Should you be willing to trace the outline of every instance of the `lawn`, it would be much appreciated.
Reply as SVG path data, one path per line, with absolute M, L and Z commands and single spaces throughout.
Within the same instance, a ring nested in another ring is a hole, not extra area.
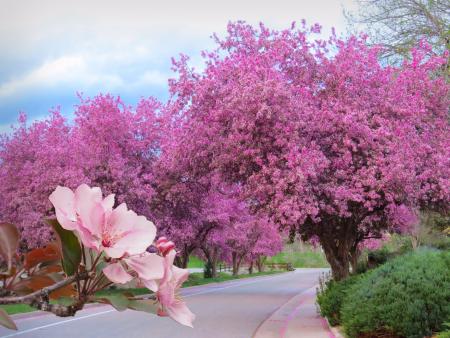
M 189 257 L 188 268 L 203 268 L 204 266 L 204 262 L 199 258 L 195 256 L 192 255 Z
M 206 284 L 211 283 L 223 282 L 231 280 L 259 276 L 270 275 L 280 273 L 283 271 L 267 271 L 267 272 L 248 274 L 242 274 L 235 277 L 229 274 L 223 273 L 219 273 L 219 276 L 216 278 L 211 278 L 207 279 L 203 278 L 203 273 L 191 273 L 188 280 L 183 284 L 183 287 L 202 285 Z M 37 310 L 25 304 L 12 304 L 10 305 L 0 305 L 0 308 L 4 309 L 9 314 L 25 313 L 35 311 Z M 127 290 L 135 295 L 149 294 L 149 290 L 145 288 L 131 288 Z M 122 291 L 117 289 L 110 289 L 99 292 L 98 295 L 104 295 L 117 293 Z
M 282 252 L 273 257 L 267 259 L 267 263 L 292 263 L 295 268 L 324 268 L 329 267 L 324 254 L 320 248 L 315 248 L 310 245 L 303 243 L 299 243 L 295 243 L 286 245 Z

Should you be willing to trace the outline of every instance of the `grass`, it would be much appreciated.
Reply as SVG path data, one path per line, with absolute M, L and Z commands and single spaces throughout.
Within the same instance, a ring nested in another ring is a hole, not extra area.
M 11 315 L 21 313 L 25 313 L 29 312 L 36 311 L 36 309 L 28 305 L 24 304 L 9 304 L 7 305 L 0 305 L 0 309 L 4 309 L 7 313 Z
M 219 276 L 216 278 L 211 278 L 207 279 L 203 278 L 203 273 L 191 273 L 188 280 L 183 284 L 183 287 L 202 285 L 212 283 L 223 282 L 231 280 L 240 279 L 258 276 L 270 275 L 282 272 L 280 271 L 268 271 L 266 272 L 257 273 L 249 274 L 242 274 L 235 277 L 229 274 L 223 273 L 219 273 Z M 9 315 L 20 313 L 24 313 L 29 312 L 36 311 L 36 309 L 27 305 L 23 304 L 11 304 L 7 305 L 0 305 L 0 308 L 5 310 Z M 131 288 L 126 290 L 136 295 L 148 294 L 149 290 L 145 288 Z M 119 293 L 124 290 L 118 289 L 109 289 L 98 292 L 97 295 L 107 295 Z
M 199 258 L 195 256 L 192 255 L 189 257 L 188 268 L 203 268 L 204 266 L 204 262 Z
M 187 287 L 194 286 L 203 285 L 211 283 L 218 283 L 232 280 L 241 279 L 258 276 L 272 275 L 273 274 L 281 273 L 283 271 L 268 271 L 259 273 L 247 274 L 243 274 L 236 276 L 232 276 L 231 274 L 223 273 L 219 273 L 217 278 L 210 278 L 206 279 L 203 277 L 203 273 L 191 273 L 187 281 L 183 285 L 183 287 Z M 145 288 L 131 288 L 126 290 L 136 295 L 148 294 L 149 290 Z M 119 293 L 124 290 L 116 289 L 109 289 L 98 292 L 97 295 L 107 295 Z
M 282 252 L 273 257 L 267 259 L 267 263 L 292 263 L 295 268 L 323 268 L 330 267 L 328 263 L 323 252 L 319 248 L 315 248 L 310 245 L 304 243 L 300 243 L 296 242 L 296 243 L 286 245 Z
M 272 257 L 267 258 L 267 263 L 292 263 L 294 268 L 328 268 L 329 266 L 324 254 L 320 248 L 315 248 L 309 244 L 298 242 L 290 244 L 286 244 L 282 252 Z M 188 268 L 204 268 L 204 262 L 196 256 L 190 256 L 189 261 Z

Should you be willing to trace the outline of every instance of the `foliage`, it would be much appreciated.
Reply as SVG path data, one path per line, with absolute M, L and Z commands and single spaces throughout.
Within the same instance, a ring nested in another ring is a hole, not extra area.
M 372 250 L 368 252 L 368 265 L 371 269 L 372 268 L 379 266 L 387 262 L 392 255 L 393 255 L 386 246 L 383 246 L 383 247 L 377 250 Z
M 437 336 L 437 338 L 450 338 L 450 329 L 448 329 L 444 331 L 439 333 Z M 450 323 L 444 323 L 446 324 L 445 326 L 449 328 L 450 328 Z
M 446 329 L 445 331 L 441 332 L 437 335 L 437 338 L 450 338 L 450 322 L 446 322 L 445 324 L 444 322 L 444 326 Z
M 362 277 L 358 275 L 353 275 L 341 281 L 336 281 L 332 279 L 326 280 L 326 276 L 320 279 L 320 284 L 317 295 L 317 303 L 320 308 L 320 313 L 322 316 L 327 318 L 331 326 L 341 325 L 341 310 L 343 302 L 350 289 Z
M 427 336 L 442 329 L 443 323 L 450 316 L 450 253 L 427 250 L 420 250 L 397 258 L 364 275 L 348 291 L 341 309 L 341 321 L 347 334 L 351 337 L 355 337 L 363 333 L 368 333 L 383 329 L 408 338 L 417 338 Z

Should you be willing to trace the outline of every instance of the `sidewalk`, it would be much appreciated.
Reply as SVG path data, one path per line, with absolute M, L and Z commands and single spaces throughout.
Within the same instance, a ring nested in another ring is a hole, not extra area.
M 316 294 L 316 287 L 313 287 L 295 296 L 277 310 L 268 318 L 264 321 L 254 334 L 253 338 L 341 338 L 330 331 L 327 321 L 317 313 L 315 302 Z

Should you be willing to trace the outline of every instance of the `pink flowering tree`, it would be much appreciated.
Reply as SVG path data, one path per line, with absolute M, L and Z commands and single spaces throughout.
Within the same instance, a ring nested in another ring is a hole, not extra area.
M 247 216 L 239 220 L 229 231 L 224 234 L 225 238 L 224 245 L 222 251 L 222 256 L 227 263 L 231 264 L 233 275 L 237 275 L 243 262 L 247 262 L 252 270 L 254 263 L 262 269 L 262 259 L 266 256 L 273 256 L 282 250 L 282 240 L 277 228 L 269 219 L 247 214 Z
M 243 186 L 243 198 L 249 201 L 252 212 L 265 214 L 281 227 L 297 233 L 305 240 L 316 238 L 322 246 L 336 280 L 348 276 L 351 257 L 356 255 L 359 243 L 372 237 L 381 237 L 383 233 L 397 230 L 402 221 L 393 210 L 402 206 L 411 210 L 418 208 L 444 208 L 449 205 L 449 147 L 448 100 L 449 84 L 432 74 L 446 62 L 446 57 L 426 57 L 426 44 L 413 51 L 413 58 L 399 67 L 382 66 L 377 59 L 379 49 L 367 47 L 363 38 L 353 37 L 342 41 L 333 36 L 327 41 L 311 36 L 320 31 L 318 24 L 308 29 L 304 24 L 298 29 L 294 26 L 282 31 L 273 31 L 262 25 L 258 28 L 240 22 L 228 25 L 228 35 L 223 39 L 217 39 L 217 50 L 204 53 L 206 69 L 199 73 L 189 68 L 187 56 L 173 63 L 179 77 L 170 81 L 172 97 L 167 107 L 178 130 L 176 141 L 183 146 L 183 157 L 198 177 L 211 172 L 220 175 L 224 181 Z
M 105 193 L 114 193 L 119 203 L 126 201 L 136 211 L 148 217 L 150 216 L 149 204 L 153 191 L 151 166 L 158 152 L 159 128 L 160 122 L 158 116 L 159 104 L 153 99 L 142 100 L 135 109 L 125 106 L 120 99 L 107 95 L 100 95 L 92 99 L 82 99 L 75 112 L 75 119 L 73 123 L 68 123 L 57 110 L 46 120 L 35 122 L 28 126 L 24 115 L 20 116 L 19 125 L 11 135 L 2 135 L 0 142 L 0 220 L 16 223 L 21 231 L 23 249 L 45 245 L 52 237 L 52 230 L 41 219 L 53 215 L 52 207 L 47 197 L 59 184 L 74 188 L 84 182 L 94 185 L 102 186 Z
M 176 254 L 173 243 L 162 237 L 156 241 L 156 227 L 144 216 L 136 214 L 123 203 L 116 206 L 114 193 L 104 197 L 100 188 L 82 184 L 74 191 L 66 187 L 58 186 L 51 194 L 49 199 L 55 210 L 56 219 L 46 219 L 56 233 L 57 243 L 52 243 L 45 247 L 32 250 L 22 257 L 17 256 L 20 235 L 18 229 L 10 223 L 0 223 L 0 256 L 6 263 L 0 274 L 2 281 L 0 289 L 0 304 L 27 304 L 40 310 L 50 312 L 62 317 L 73 316 L 88 302 L 97 302 L 110 304 L 119 311 L 129 309 L 167 316 L 184 325 L 191 326 L 195 317 L 178 294 L 178 290 L 188 277 L 188 271 L 174 266 L 173 262 Z M 125 284 L 135 279 L 139 280 L 154 294 L 141 297 L 137 297 L 127 291 L 114 295 L 98 295 L 97 292 L 113 284 Z M 0 324 L 11 329 L 17 329 L 13 321 L 4 310 L 0 308 Z M 156 248 L 152 254 L 146 250 L 153 244 Z

